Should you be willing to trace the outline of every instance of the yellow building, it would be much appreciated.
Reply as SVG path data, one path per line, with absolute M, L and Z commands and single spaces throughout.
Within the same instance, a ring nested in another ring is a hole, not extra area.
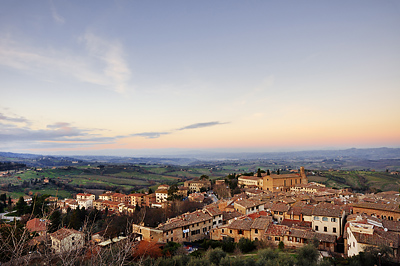
M 263 178 L 254 176 L 240 176 L 238 179 L 238 186 L 243 187 L 247 187 L 252 186 L 262 188 L 263 184 Z
M 300 174 L 295 173 L 285 174 L 270 174 L 272 175 L 263 174 L 263 190 L 276 192 L 279 191 L 290 191 L 290 188 L 299 184 L 307 184 L 308 180 L 305 173 L 304 167 L 301 167 L 300 172 Z

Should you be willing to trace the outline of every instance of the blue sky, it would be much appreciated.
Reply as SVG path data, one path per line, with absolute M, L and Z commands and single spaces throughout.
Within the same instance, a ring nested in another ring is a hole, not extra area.
M 400 147 L 400 23 L 400 3 L 396 1 L 127 1 L 53 1 L 3 1 L 0 17 L 0 150 L 5 151 L 51 154 L 109 154 L 133 155 L 144 150 L 181 149 L 219 149 L 268 151 L 360 147 Z

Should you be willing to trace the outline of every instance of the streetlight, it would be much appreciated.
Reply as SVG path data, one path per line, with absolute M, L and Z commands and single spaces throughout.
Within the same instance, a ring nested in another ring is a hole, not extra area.
M 381 255 L 382 255 L 379 251 L 378 256 L 378 263 L 379 261 L 378 265 L 381 266 Z

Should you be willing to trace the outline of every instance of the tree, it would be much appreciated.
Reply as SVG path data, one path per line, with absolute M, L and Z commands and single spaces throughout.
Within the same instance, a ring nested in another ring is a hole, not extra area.
M 271 170 L 267 169 L 267 175 L 270 175 L 270 171 Z
M 302 247 L 297 250 L 297 255 L 298 253 L 297 260 L 297 264 L 295 265 L 302 266 L 309 266 L 316 265 L 318 260 L 319 254 L 318 250 L 311 244 L 309 244 L 307 245 Z
M 155 258 L 162 257 L 162 252 L 160 248 L 160 244 L 156 242 L 150 242 L 142 240 L 135 246 L 133 250 L 133 254 L 132 254 L 134 259 L 138 259 L 142 258 L 149 257 Z
M 277 170 L 277 175 L 281 174 L 280 173 L 280 169 Z
M 56 210 L 51 214 L 50 219 L 49 233 L 52 233 L 56 231 L 60 228 L 61 224 L 61 213 L 57 210 Z
M 5 193 L 3 194 L 1 194 L 0 197 L 0 201 L 3 201 L 3 205 L 5 206 L 7 202 L 7 197 Z
M 152 194 L 153 192 L 154 191 L 150 188 L 149 187 L 148 194 Z
M 284 249 L 284 245 L 283 241 L 280 241 L 278 245 L 278 247 L 281 251 L 282 250 Z
M 255 247 L 254 242 L 247 238 L 240 238 L 238 245 L 238 246 L 241 251 L 241 252 L 246 253 L 251 251 L 255 249 Z
M 219 265 L 222 258 L 226 257 L 226 253 L 220 248 L 217 248 L 213 249 L 209 249 L 206 253 L 206 257 L 210 263 L 210 264 L 215 265 Z
M 262 169 L 258 168 L 257 173 L 257 177 L 261 177 L 261 170 Z
M 163 255 L 169 257 L 175 255 L 175 253 L 181 245 L 181 244 L 171 241 L 170 240 L 164 247 L 162 251 Z
M 80 216 L 80 211 L 78 207 L 77 209 L 73 210 L 70 221 L 70 227 L 76 230 L 79 230 L 81 228 L 82 224 Z
M 16 204 L 16 209 L 17 215 L 21 216 L 22 215 L 26 213 L 28 206 L 26 202 L 25 202 L 23 197 L 21 196 Z
M 202 180 L 209 180 L 209 176 L 202 174 L 204 175 L 201 175 L 199 179 Z

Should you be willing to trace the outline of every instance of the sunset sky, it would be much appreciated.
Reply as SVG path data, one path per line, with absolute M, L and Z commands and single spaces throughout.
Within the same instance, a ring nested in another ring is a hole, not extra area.
M 19 1 L 3 0 L 0 11 L 0 151 L 48 154 L 139 155 L 143 153 L 167 153 L 173 150 L 276 151 L 381 147 L 400 147 L 400 1 L 236 1 L 232 0 L 210 1 L 55 1 Z

